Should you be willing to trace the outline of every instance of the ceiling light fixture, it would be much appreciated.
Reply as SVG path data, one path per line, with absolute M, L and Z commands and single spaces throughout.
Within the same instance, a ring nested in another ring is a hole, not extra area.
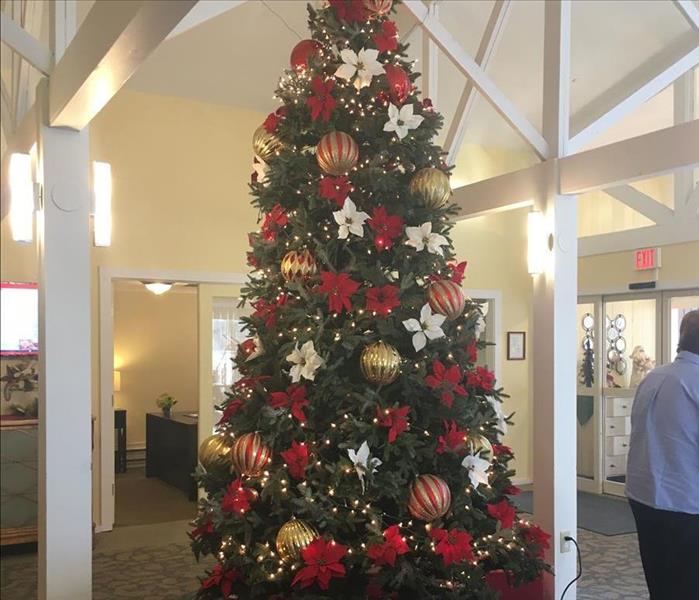
M 151 292 L 156 295 L 161 295 L 167 292 L 172 288 L 173 284 L 165 282 L 143 282 L 145 287 Z

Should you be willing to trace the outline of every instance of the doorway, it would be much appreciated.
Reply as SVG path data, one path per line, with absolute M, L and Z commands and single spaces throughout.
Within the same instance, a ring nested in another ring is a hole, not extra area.
M 624 496 L 627 458 L 631 428 L 631 414 L 635 390 L 648 372 L 658 365 L 672 361 L 675 357 L 681 319 L 688 311 L 699 308 L 699 289 L 592 296 L 580 296 L 577 307 L 577 347 L 578 359 L 576 408 L 577 424 L 577 462 L 578 490 Z

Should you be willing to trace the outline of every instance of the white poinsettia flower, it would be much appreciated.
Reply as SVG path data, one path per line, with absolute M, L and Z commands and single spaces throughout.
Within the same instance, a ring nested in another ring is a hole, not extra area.
M 488 396 L 487 400 L 495 412 L 497 421 L 497 427 L 502 433 L 506 435 L 508 426 L 506 421 L 504 412 L 502 409 L 502 404 L 495 397 Z
M 418 227 L 406 227 L 405 231 L 408 238 L 406 244 L 413 247 L 418 251 L 422 251 L 426 248 L 431 253 L 443 256 L 442 246 L 448 245 L 448 240 L 443 236 L 436 233 L 432 233 L 432 226 L 431 222 L 427 222 Z
M 410 130 L 416 129 L 423 122 L 424 118 L 420 115 L 413 115 L 414 108 L 412 104 L 406 104 L 399 108 L 391 103 L 388 109 L 388 113 L 389 121 L 386 122 L 383 130 L 386 132 L 395 132 L 399 139 L 405 138 Z
M 309 380 L 314 380 L 316 370 L 324 364 L 324 360 L 315 352 L 313 340 L 309 340 L 303 344 L 300 349 L 297 343 L 293 351 L 287 356 L 286 360 L 294 365 L 290 371 L 291 378 L 293 383 L 297 383 L 303 378 Z
M 481 336 L 484 332 L 486 328 L 486 322 L 483 314 L 479 314 L 477 321 L 474 328 L 474 333 L 477 340 L 479 340 Z
M 257 181 L 262 184 L 266 183 L 268 168 L 267 163 L 261 158 L 255 154 L 253 158 L 253 169 L 257 176 Z
M 413 333 L 412 342 L 416 352 L 422 350 L 426 345 L 428 339 L 433 340 L 442 337 L 445 335 L 441 327 L 446 318 L 444 315 L 437 314 L 433 314 L 429 304 L 425 304 L 422 308 L 420 314 L 420 320 L 414 319 L 409 319 L 402 322 L 407 331 Z
M 365 490 L 365 475 L 368 473 L 374 473 L 382 463 L 380 459 L 373 457 L 369 459 L 370 453 L 369 447 L 366 441 L 364 441 L 356 452 L 352 449 L 348 449 L 348 455 L 354 466 L 360 480 L 363 494 Z
M 343 79 L 349 81 L 356 75 L 354 85 L 357 90 L 370 85 L 373 77 L 384 74 L 384 69 L 382 64 L 377 60 L 379 52 L 377 49 L 361 49 L 358 54 L 346 47 L 340 53 L 343 64 L 335 71 L 335 76 Z
M 476 454 L 467 455 L 461 463 L 463 467 L 467 469 L 470 481 L 473 486 L 476 487 L 481 484 L 488 484 L 488 471 L 491 465 L 487 460 L 480 458 L 480 452 Z
M 356 210 L 356 205 L 348 196 L 344 202 L 342 210 L 332 212 L 335 219 L 339 226 L 338 233 L 338 239 L 346 239 L 350 233 L 357 236 L 362 237 L 364 232 L 363 227 L 364 223 L 370 216 L 365 212 Z

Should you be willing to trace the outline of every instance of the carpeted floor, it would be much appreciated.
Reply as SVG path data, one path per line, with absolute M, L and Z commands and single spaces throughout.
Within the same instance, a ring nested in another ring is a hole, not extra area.
M 634 518 L 627 500 L 619 497 L 578 492 L 577 496 L 578 506 L 578 527 L 593 532 L 608 536 L 635 533 L 636 529 Z M 531 514 L 533 506 L 533 496 L 531 491 L 523 491 L 520 495 L 511 498 L 521 510 Z
M 197 564 L 189 549 L 185 535 L 186 521 L 149 526 L 127 527 L 104 534 L 98 534 L 93 559 L 93 600 L 178 600 L 189 597 L 197 586 L 197 579 L 211 563 L 210 559 L 203 564 Z M 578 586 L 578 600 L 648 600 L 635 534 L 609 537 L 580 529 L 578 537 L 583 556 L 583 576 Z M 4 556 L 0 566 L 0 597 L 4 600 L 32 600 L 36 598 L 36 554 Z
M 125 473 L 116 474 L 115 479 L 116 486 L 115 503 L 115 527 L 142 525 L 190 519 L 196 515 L 196 503 L 189 501 L 186 494 L 180 490 L 156 478 L 145 478 L 145 467 L 141 468 L 131 468 Z

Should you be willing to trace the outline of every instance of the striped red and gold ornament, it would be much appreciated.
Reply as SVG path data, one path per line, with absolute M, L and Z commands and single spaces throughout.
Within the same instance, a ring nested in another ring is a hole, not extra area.
M 259 433 L 255 432 L 245 434 L 237 438 L 234 442 L 232 446 L 230 455 L 234 470 L 240 475 L 253 477 L 257 477 L 261 475 L 265 469 L 271 457 L 271 449 L 263 442 Z
M 323 171 L 328 174 L 334 176 L 339 176 L 348 172 L 357 165 L 359 154 L 358 145 L 349 134 L 339 131 L 333 131 L 323 136 L 319 142 L 316 149 L 316 155 L 318 164 Z
M 410 192 L 418 198 L 426 207 L 435 209 L 440 208 L 447 204 L 452 193 L 448 175 L 439 169 L 431 167 L 427 167 L 419 170 L 412 178 L 409 185 Z
M 442 279 L 432 283 L 428 288 L 427 295 L 428 302 L 433 311 L 439 314 L 446 316 L 448 320 L 453 320 L 457 318 L 464 312 L 466 299 L 460 286 L 456 283 L 447 279 Z
M 448 486 L 444 480 L 432 474 L 426 474 L 419 476 L 413 484 L 408 497 L 408 509 L 412 516 L 416 518 L 427 522 L 431 522 L 444 516 L 450 508 L 451 502 L 451 494 Z
M 364 0 L 364 5 L 368 12 L 373 16 L 381 16 L 389 13 L 392 7 L 393 0 Z
M 289 251 L 282 259 L 280 268 L 282 275 L 287 282 L 298 281 L 303 281 L 317 274 L 318 270 L 316 259 L 308 249 L 304 249 L 299 251 Z

